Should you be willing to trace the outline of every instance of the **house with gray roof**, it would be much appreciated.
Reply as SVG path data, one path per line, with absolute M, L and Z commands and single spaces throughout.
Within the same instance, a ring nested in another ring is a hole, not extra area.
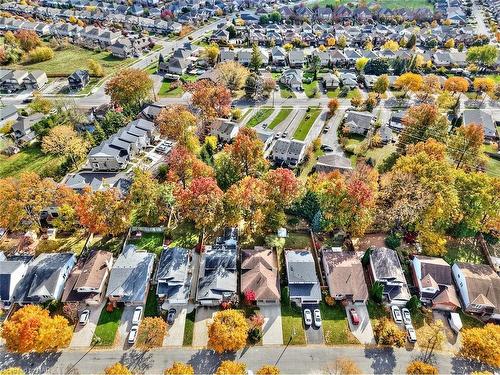
M 394 250 L 383 247 L 378 248 L 374 248 L 367 250 L 370 252 L 369 263 L 369 273 L 372 282 L 380 282 L 383 286 L 383 296 L 389 304 L 403 306 L 409 301 L 411 296 L 408 287 L 402 267 L 397 254 Z
M 322 300 L 320 285 L 316 272 L 315 263 L 311 252 L 306 250 L 289 250 L 285 252 L 285 260 L 287 272 L 289 293 L 290 301 L 299 306 L 303 304 L 313 303 L 316 304 Z
M 42 303 L 54 300 L 58 301 L 62 296 L 64 285 L 72 269 L 76 262 L 76 256 L 72 253 L 42 253 L 30 263 L 25 275 L 18 284 L 15 290 L 11 301 L 21 304 Z
M 157 285 L 156 291 L 161 309 L 167 311 L 172 305 L 179 306 L 187 305 L 190 298 L 192 278 L 191 250 L 179 247 L 172 248 L 166 248 L 162 251 L 155 276 L 155 280 Z
M 139 305 L 145 303 L 147 296 L 154 263 L 155 255 L 147 252 L 138 250 L 135 245 L 127 245 L 114 263 L 111 271 L 105 296 L 111 301 L 125 304 L 126 305 Z
M 9 308 L 13 300 L 14 291 L 24 277 L 27 271 L 28 267 L 27 259 L 15 259 L 6 258 L 3 252 L 0 252 L 0 308 Z
M 292 49 L 288 54 L 288 58 L 289 66 L 292 68 L 303 68 L 304 64 L 305 64 L 306 60 L 303 50 L 299 49 Z
M 482 126 L 484 132 L 484 136 L 486 140 L 495 141 L 499 139 L 499 135 L 497 131 L 496 127 L 491 114 L 484 110 L 480 109 L 466 109 L 463 113 L 463 125 L 476 124 Z
M 0 127 L 4 125 L 8 122 L 16 121 L 17 117 L 18 119 L 18 115 L 17 108 L 13 105 L 9 105 L 4 107 L 0 108 Z
M 35 139 L 36 135 L 32 128 L 33 126 L 44 118 L 44 115 L 41 113 L 34 113 L 34 114 L 27 116 L 19 118 L 16 122 L 12 127 L 12 136 L 17 144 L 23 144 L 28 143 Z
M 271 156 L 272 160 L 277 164 L 281 164 L 288 165 L 294 167 L 302 162 L 305 154 L 306 148 L 305 142 L 292 139 L 278 138 L 272 147 Z
M 93 191 L 104 191 L 111 188 L 116 188 L 124 197 L 128 191 L 131 185 L 130 177 L 122 172 L 115 173 L 111 172 L 90 172 L 82 171 L 77 173 L 67 175 L 65 185 L 79 193 L 82 193 L 86 188 L 90 188 Z
M 375 118 L 372 114 L 368 112 L 348 111 L 346 116 L 344 120 L 344 126 L 350 133 L 362 135 L 366 135 L 370 129 L 372 129 Z
M 228 143 L 232 141 L 239 133 L 239 126 L 237 123 L 223 119 L 219 119 L 216 124 L 215 124 L 211 133 L 218 137 L 219 142 Z
M 289 69 L 285 71 L 284 71 L 280 78 L 280 83 L 281 83 L 289 87 L 291 90 L 300 91 L 303 89 L 302 85 L 303 71 L 300 69 Z

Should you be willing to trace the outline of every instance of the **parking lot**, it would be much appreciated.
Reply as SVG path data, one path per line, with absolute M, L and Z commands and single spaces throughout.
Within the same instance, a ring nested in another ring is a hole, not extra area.
M 305 325 L 303 318 L 303 322 L 306 335 L 306 340 L 308 344 L 324 344 L 324 337 L 323 330 L 322 326 L 318 327 L 314 324 L 314 317 L 313 322 L 310 326 Z M 304 311 L 308 308 L 311 312 L 312 315 L 314 311 L 316 309 L 320 310 L 319 309 L 319 304 L 303 304 L 302 307 L 302 315 L 304 318 Z
M 86 325 L 82 325 L 77 323 L 73 335 L 69 348 L 76 348 L 87 347 L 91 345 L 94 334 L 101 312 L 104 307 L 105 303 L 104 302 L 99 305 L 93 306 L 86 306 L 78 310 L 78 316 L 79 318 L 82 312 L 87 309 L 90 311 L 89 319 Z

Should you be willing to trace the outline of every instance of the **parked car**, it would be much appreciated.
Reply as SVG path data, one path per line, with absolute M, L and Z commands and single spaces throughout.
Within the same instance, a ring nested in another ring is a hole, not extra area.
M 399 324 L 403 322 L 403 321 L 400 309 L 396 306 L 391 306 L 391 310 L 394 321 Z
M 172 325 L 174 324 L 176 312 L 176 309 L 172 308 L 168 310 L 167 319 L 167 324 Z
M 323 151 L 328 152 L 333 152 L 333 148 L 327 145 L 322 145 L 321 148 Z
M 407 337 L 409 342 L 414 343 L 417 341 L 416 333 L 412 325 L 407 325 L 405 326 L 407 333 Z
M 132 323 L 133 325 L 137 325 L 140 323 L 142 316 L 143 308 L 142 306 L 138 306 L 134 311 L 134 313 L 132 319 Z
M 281 137 L 283 138 L 286 138 L 288 135 L 289 134 L 285 131 L 285 133 L 284 131 Z
M 315 309 L 313 312 L 314 318 L 314 323 L 316 327 L 320 328 L 322 323 L 321 320 L 320 310 L 319 309 Z
M 353 308 L 352 307 L 349 311 L 349 312 L 351 319 L 353 325 L 358 325 L 360 322 L 360 320 L 356 310 Z
M 282 133 L 277 132 L 279 133 L 277 133 L 274 135 L 274 139 L 276 139 L 280 138 L 281 134 Z
M 262 126 L 263 129 L 266 129 L 268 125 L 266 124 L 268 123 L 263 123 Z
M 309 309 L 305 309 L 303 314 L 304 316 L 304 322 L 306 326 L 310 326 L 312 323 L 312 315 L 310 310 Z
M 403 308 L 401 311 L 402 313 L 403 321 L 405 325 L 410 325 L 412 324 L 411 320 L 411 316 L 409 310 L 407 308 Z
M 328 126 L 325 126 L 323 130 L 323 134 L 326 134 L 330 129 L 331 128 L 327 125 Z
M 133 325 L 129 333 L 128 339 L 128 343 L 132 345 L 133 344 L 134 344 L 137 338 L 138 329 L 138 325 Z
M 90 314 L 90 310 L 86 309 L 84 310 L 83 310 L 80 316 L 79 320 L 79 324 L 82 325 L 86 325 L 88 322 Z

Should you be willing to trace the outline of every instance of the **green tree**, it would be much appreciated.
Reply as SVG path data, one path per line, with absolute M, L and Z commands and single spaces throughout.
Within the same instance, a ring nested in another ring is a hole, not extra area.
M 388 90 L 390 82 L 387 74 L 382 74 L 384 75 L 379 76 L 373 85 L 373 91 L 379 95 L 383 94 Z
M 262 64 L 262 58 L 259 47 L 258 48 L 257 44 L 253 44 L 251 58 L 249 66 L 253 69 L 254 72 L 258 72 L 258 71 Z
M 321 60 L 319 56 L 317 55 L 313 55 L 311 58 L 310 65 L 310 69 L 313 73 L 313 79 L 316 80 L 317 80 L 317 74 L 321 67 Z
M 470 47 L 467 51 L 466 57 L 467 61 L 484 65 L 488 66 L 492 65 L 496 62 L 498 55 L 498 51 L 496 46 L 487 44 L 489 45 Z

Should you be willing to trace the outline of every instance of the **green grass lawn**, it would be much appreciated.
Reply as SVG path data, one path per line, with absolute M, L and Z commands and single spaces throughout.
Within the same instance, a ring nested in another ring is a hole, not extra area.
M 336 88 L 335 90 L 328 90 L 327 93 L 327 97 L 330 98 L 338 98 L 340 94 L 341 91 L 340 88 Z
M 7 67 L 13 69 L 44 70 L 48 76 L 68 76 L 78 69 L 87 69 L 88 65 L 87 60 L 92 59 L 98 61 L 104 68 L 105 76 L 114 73 L 121 67 L 135 60 L 131 58 L 125 59 L 120 59 L 112 56 L 111 52 L 105 51 L 99 52 L 90 50 L 80 47 L 72 45 L 64 49 L 55 51 L 54 58 L 50 60 L 33 64 L 27 63 L 20 63 L 8 65 Z
M 112 252 L 117 257 L 121 252 L 125 237 L 124 235 L 113 237 L 107 237 L 109 236 L 104 237 L 100 235 L 94 235 L 92 241 L 87 245 L 93 250 L 99 250 L 108 251 Z
M 459 314 L 463 325 L 463 328 L 479 328 L 484 326 L 485 324 L 481 321 L 480 320 L 465 313 L 461 310 L 459 310 Z
M 374 161 L 375 166 L 382 162 L 389 156 L 394 152 L 398 149 L 397 148 L 395 144 L 390 143 L 380 148 L 374 148 L 367 151 L 366 156 L 367 159 L 370 158 Z
M 282 322 L 283 342 L 287 344 L 292 336 L 292 340 L 290 342 L 291 345 L 303 345 L 306 343 L 305 338 L 305 334 L 303 329 L 302 320 L 302 314 L 300 308 L 291 305 L 289 298 L 288 291 L 288 287 L 283 287 L 281 291 L 281 306 Z
M 129 239 L 128 243 L 136 245 L 138 249 L 142 249 L 151 252 L 155 253 L 159 256 L 163 248 L 163 242 L 164 234 L 163 232 L 157 233 L 143 233 L 141 238 L 137 239 Z
M 319 97 L 320 93 L 318 86 L 317 81 L 312 81 L 311 83 L 307 83 L 303 84 L 304 92 L 308 98 L 315 98 Z
M 152 284 L 149 289 L 144 311 L 144 316 L 147 317 L 157 317 L 158 315 L 158 300 L 156 294 L 156 287 Z
M 359 344 L 359 341 L 354 337 L 349 328 L 344 307 L 339 303 L 337 303 L 333 306 L 328 306 L 325 302 L 321 302 L 320 306 L 323 329 L 326 345 Z
M 274 108 L 272 107 L 270 108 L 262 108 L 258 110 L 252 118 L 247 122 L 246 126 L 249 127 L 254 127 L 266 120 L 274 112 Z
M 193 335 L 195 318 L 195 310 L 191 311 L 193 312 L 187 314 L 186 316 L 184 334 L 183 342 L 183 346 L 191 346 L 192 344 Z
M 169 247 L 177 247 L 175 246 L 191 249 L 197 244 L 199 232 L 195 229 L 193 225 L 189 223 L 182 223 L 175 228 L 172 232 L 170 238 L 171 236 L 171 242 L 169 243 Z
M 37 255 L 43 253 L 66 252 L 72 252 L 79 256 L 85 244 L 88 234 L 85 230 L 78 230 L 73 233 L 68 235 L 57 233 L 56 239 L 53 240 L 41 239 L 35 250 Z
M 301 141 L 305 140 L 306 137 L 313 124 L 321 112 L 321 109 L 317 108 L 312 109 L 312 107 L 309 112 L 306 113 L 304 117 L 299 124 L 294 134 L 293 138 Z
M 492 75 L 488 75 L 486 76 L 494 80 L 496 84 L 497 83 L 500 83 L 500 74 L 490 74 Z
M 307 162 L 300 166 L 300 173 L 299 178 L 305 181 L 311 172 L 316 163 L 318 157 L 322 156 L 325 154 L 323 150 L 319 149 L 314 152 L 314 157 L 308 160 Z
M 288 232 L 288 236 L 285 240 L 285 248 L 296 249 L 301 249 L 310 248 L 311 246 L 311 239 L 308 233 L 296 232 Z
M 99 338 L 101 340 L 98 346 L 112 346 L 114 342 L 117 330 L 119 326 L 121 317 L 123 312 L 123 308 L 116 308 L 111 312 L 107 312 L 105 307 L 104 307 L 99 318 L 94 334 L 94 339 Z
M 383 305 L 379 304 L 376 303 L 371 300 L 368 300 L 367 304 L 367 308 L 368 312 L 372 325 L 372 326 L 380 319 L 384 317 L 390 317 L 390 315 Z
M 447 254 L 443 258 L 450 264 L 457 262 L 465 262 L 477 264 L 482 264 L 487 262 L 484 256 L 479 247 L 479 244 L 475 244 L 475 238 L 462 238 L 458 239 L 452 238 L 448 238 L 446 246 L 447 250 Z
M 65 161 L 66 158 L 42 153 L 40 146 L 36 144 L 25 147 L 17 154 L 10 156 L 0 154 L 0 178 L 15 176 L 25 172 L 35 172 L 44 177 L 59 177 L 61 167 Z
M 150 74 L 156 74 L 158 69 L 158 65 L 155 61 L 155 63 L 153 63 L 147 67 L 145 69 L 146 72 Z
M 279 85 L 281 98 L 286 98 L 284 99 L 292 98 L 296 98 L 296 96 L 290 89 L 290 88 L 280 83 Z
M 251 111 L 251 108 L 247 109 L 246 109 L 239 119 L 236 121 L 239 123 L 241 123 L 248 115 Z
M 183 95 L 184 91 L 182 87 L 183 86 L 179 86 L 174 88 L 171 87 L 172 82 L 168 81 L 162 81 L 162 84 L 159 90 L 158 95 L 161 97 L 180 97 Z
M 282 122 L 289 116 L 292 111 L 292 108 L 290 107 L 285 107 L 281 109 L 277 115 L 268 126 L 268 129 L 273 129 Z

